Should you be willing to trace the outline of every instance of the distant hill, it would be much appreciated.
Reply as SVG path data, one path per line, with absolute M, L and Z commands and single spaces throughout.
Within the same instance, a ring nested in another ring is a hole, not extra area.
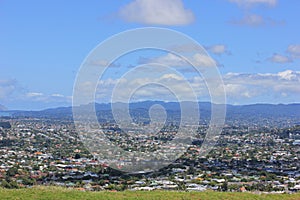
M 300 123 L 300 104 L 297 103 L 293 104 L 263 104 L 241 105 L 234 105 L 226 104 L 226 120 L 235 120 L 249 122 L 249 120 L 254 122 L 259 123 L 263 121 L 284 121 L 291 123 Z M 148 111 L 153 105 L 158 104 L 162 106 L 166 109 L 167 113 L 174 116 L 180 116 L 180 103 L 176 102 L 150 101 L 144 101 L 142 102 L 138 102 L 130 103 L 129 107 L 131 115 L 135 116 L 139 116 L 148 117 Z M 22 116 L 25 117 L 48 118 L 55 118 L 72 119 L 72 107 L 61 107 L 57 108 L 46 109 L 39 111 L 15 111 L 12 116 L 18 117 Z M 82 105 L 76 108 L 83 111 L 88 110 L 91 106 L 95 106 L 96 113 L 99 119 L 112 119 L 111 103 L 103 103 L 99 104 L 92 104 Z M 213 104 L 209 102 L 199 102 L 200 113 L 201 119 L 210 119 L 211 109 Z M 122 107 L 127 104 L 121 103 L 114 103 L 113 106 Z

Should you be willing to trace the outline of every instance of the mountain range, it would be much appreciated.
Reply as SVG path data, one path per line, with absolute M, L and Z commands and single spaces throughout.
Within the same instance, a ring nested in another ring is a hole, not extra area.
M 260 123 L 263 120 L 270 120 L 274 122 L 279 121 L 283 121 L 286 123 L 300 123 L 300 103 L 295 103 L 293 104 L 262 104 L 240 105 L 234 105 L 226 104 L 226 120 L 237 120 L 246 122 L 250 120 L 256 123 Z M 168 115 L 179 116 L 180 118 L 180 102 L 148 101 L 144 101 L 140 102 L 129 103 L 130 114 L 134 116 L 144 117 L 145 118 L 149 117 L 148 111 L 153 105 L 158 104 L 164 107 Z M 13 117 L 31 117 L 38 118 L 61 119 L 72 119 L 72 107 L 59 107 L 37 111 L 10 111 Z M 90 104 L 82 105 L 76 108 L 85 111 L 83 110 L 88 110 L 91 106 L 95 106 L 96 113 L 99 119 L 108 120 L 114 119 L 113 118 L 111 106 L 127 106 L 123 103 L 100 103 Z M 208 102 L 199 102 L 200 114 L 201 118 L 206 119 L 210 118 L 212 103 Z

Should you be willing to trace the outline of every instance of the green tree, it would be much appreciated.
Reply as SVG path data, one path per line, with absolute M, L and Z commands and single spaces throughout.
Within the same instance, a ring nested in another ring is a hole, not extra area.
M 228 189 L 228 183 L 225 181 L 221 186 L 221 190 L 223 191 L 227 191 Z
M 16 189 L 20 188 L 19 184 L 15 181 L 11 181 L 13 182 L 10 182 L 10 186 L 12 186 L 9 188 Z
M 18 172 L 18 170 L 15 166 L 11 168 L 7 171 L 7 176 L 11 177 L 15 176 Z
M 11 188 L 11 186 L 6 180 L 2 180 L 1 185 L 3 188 Z

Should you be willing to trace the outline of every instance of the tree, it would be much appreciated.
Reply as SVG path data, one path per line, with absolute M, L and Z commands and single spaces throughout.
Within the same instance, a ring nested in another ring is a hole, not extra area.
M 11 188 L 10 184 L 5 180 L 2 180 L 1 185 L 2 187 L 7 188 Z
M 19 184 L 15 181 L 11 181 L 13 182 L 10 182 L 10 188 L 15 189 L 16 189 L 20 188 Z
M 75 159 L 80 159 L 81 158 L 80 154 L 76 153 L 75 155 Z
M 184 183 L 180 182 L 177 183 L 178 186 L 178 190 L 186 190 L 186 185 Z
M 30 186 L 35 184 L 35 179 L 31 179 L 24 177 L 22 180 L 22 182 L 23 184 L 28 186 L 29 185 Z
M 7 172 L 7 176 L 11 177 L 15 176 L 18 172 L 18 169 L 15 167 L 10 168 Z
M 225 181 L 221 186 L 221 190 L 223 191 L 227 191 L 228 189 L 228 183 Z

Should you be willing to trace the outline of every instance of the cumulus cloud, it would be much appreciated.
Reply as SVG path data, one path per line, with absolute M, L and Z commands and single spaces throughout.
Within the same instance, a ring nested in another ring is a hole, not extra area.
M 281 64 L 294 62 L 295 60 L 300 58 L 300 45 L 296 44 L 292 44 L 288 46 L 285 52 L 285 55 L 277 53 L 275 53 L 267 59 L 269 61 L 275 63 L 279 63 Z
M 289 63 L 294 61 L 290 58 L 290 57 L 282 55 L 276 53 L 274 54 L 269 58 L 267 59 L 270 61 L 276 63 L 282 63 L 280 64 L 285 63 Z
M 149 78 L 145 77 L 140 78 L 128 79 L 123 78 L 119 79 L 113 84 L 106 84 L 102 82 L 98 85 L 97 92 L 97 100 L 118 102 L 119 101 L 123 102 L 127 102 L 129 93 L 132 100 L 157 100 L 174 101 L 178 100 L 177 97 L 181 98 L 179 99 L 189 100 L 193 99 L 193 93 L 189 87 L 185 87 L 187 83 L 185 79 L 177 74 L 169 73 L 165 73 L 158 77 Z M 133 90 L 136 86 L 140 86 L 138 90 L 134 91 Z M 172 92 L 168 88 L 163 86 L 171 87 Z
M 287 49 L 287 52 L 294 58 L 300 58 L 300 45 L 296 44 L 291 44 L 293 45 L 289 45 Z
M 300 76 L 299 72 L 295 71 L 297 72 L 295 72 L 291 70 L 285 70 L 287 71 L 279 72 L 277 75 L 279 78 L 280 79 L 291 81 L 300 81 L 300 77 L 299 74 Z
M 141 57 L 138 62 L 141 64 L 154 63 L 158 63 L 163 65 L 172 66 L 185 66 L 189 64 L 183 59 L 178 56 L 175 55 L 171 53 L 167 53 L 166 55 L 150 58 L 145 58 Z
M 239 94 L 239 97 L 244 97 L 249 98 L 253 96 L 254 94 L 253 92 L 249 92 L 249 91 L 246 86 L 240 84 L 228 83 L 229 84 L 225 84 L 225 90 L 227 94 L 227 96 L 231 97 L 232 96 L 237 97 Z
M 300 71 L 285 70 L 285 71 L 276 73 L 276 74 L 267 73 L 265 74 L 250 74 L 230 73 L 226 74 L 223 78 L 225 85 L 232 84 L 238 85 L 238 87 L 242 87 L 243 91 L 246 92 L 254 96 L 267 94 L 270 95 L 270 93 L 274 95 L 283 93 L 288 94 L 294 97 L 299 96 L 300 89 L 297 84 L 300 84 Z M 239 95 L 239 91 L 235 88 L 234 88 L 237 93 L 233 91 L 226 91 L 234 95 Z
M 207 46 L 202 47 L 194 44 L 181 44 L 183 45 L 179 45 L 173 46 L 170 48 L 176 52 L 186 53 L 201 52 L 206 52 L 203 50 L 206 50 L 214 54 L 219 55 L 224 54 L 231 55 L 231 53 L 227 46 L 223 44 L 218 44 Z
M 268 61 L 275 63 L 284 64 L 293 62 L 298 59 L 300 58 L 300 45 L 296 44 L 292 44 L 288 46 L 284 53 L 273 53 L 273 55 L 265 59 Z
M 186 25 L 192 23 L 195 19 L 194 15 L 192 11 L 185 8 L 181 0 L 134 0 L 120 9 L 119 16 L 125 21 L 138 23 L 150 25 Z
M 218 44 L 214 45 L 205 47 L 206 51 L 207 49 L 208 51 L 218 55 L 225 54 L 230 55 L 231 53 L 227 48 L 227 46 L 222 44 Z
M 191 65 L 189 62 L 182 58 L 171 53 L 169 53 L 165 55 L 152 58 L 140 58 L 139 63 L 142 64 L 152 63 L 156 63 L 169 66 L 172 67 L 185 67 L 193 65 L 196 67 L 212 67 L 217 65 L 217 62 L 213 59 L 207 55 L 203 54 L 197 53 L 192 56 L 191 56 L 188 58 L 191 63 Z
M 192 60 L 192 64 L 195 66 L 202 67 L 213 67 L 217 65 L 217 62 L 213 59 L 207 55 L 203 54 L 200 54 L 198 53 L 194 55 Z
M 275 97 L 279 97 L 279 102 L 289 101 L 296 101 L 300 96 L 300 71 L 287 70 L 276 73 L 263 73 L 265 74 L 257 73 L 250 74 L 244 73 L 228 73 L 223 76 L 224 87 L 226 92 L 228 101 L 231 102 L 254 102 L 258 99 L 265 101 L 273 101 Z M 205 81 L 214 81 L 214 79 L 206 80 L 198 76 L 185 78 L 172 73 L 151 79 L 151 80 L 155 82 L 167 83 L 174 88 L 178 96 L 184 97 L 187 99 L 191 98 L 191 91 L 182 85 L 187 81 L 191 85 L 199 99 L 201 99 L 209 97 L 209 93 L 216 95 L 224 88 L 218 85 L 208 91 Z M 102 90 L 101 97 L 102 102 L 105 98 L 108 101 L 116 84 L 119 84 L 118 97 L 120 101 L 130 92 L 131 88 L 137 85 L 143 85 L 150 80 L 146 78 L 137 78 L 135 79 L 121 79 L 113 81 L 111 80 L 103 80 L 98 84 L 97 94 Z M 135 100 L 158 99 L 170 101 L 175 100 L 174 95 L 161 86 L 147 86 L 145 87 L 141 87 L 135 94 Z
M 250 26 L 254 27 L 267 26 L 271 26 L 284 25 L 286 21 L 280 20 L 276 20 L 269 17 L 251 13 L 252 8 L 255 6 L 264 5 L 270 7 L 275 7 L 277 4 L 277 0 L 229 0 L 229 2 L 235 3 L 239 6 L 243 8 L 244 14 L 243 18 L 231 20 L 230 23 L 236 25 Z

